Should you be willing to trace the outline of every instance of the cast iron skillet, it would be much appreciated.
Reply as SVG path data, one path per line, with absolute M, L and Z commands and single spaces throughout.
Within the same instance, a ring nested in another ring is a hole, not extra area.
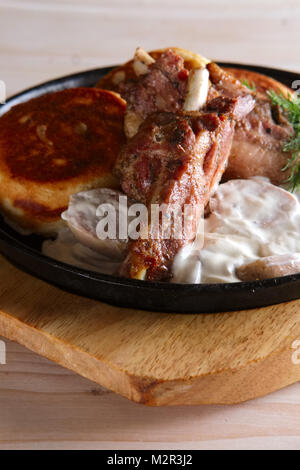
M 68 291 L 119 306 L 152 311 L 180 313 L 212 313 L 255 308 L 288 301 L 300 298 L 300 274 L 254 282 L 246 283 L 216 284 L 198 285 L 168 284 L 155 282 L 131 280 L 108 275 L 103 275 L 80 269 L 51 259 L 41 254 L 40 250 L 42 239 L 36 236 L 21 236 L 11 228 L 0 218 L 0 252 L 15 265 L 25 271 L 41 279 Z M 101 68 L 80 73 L 57 79 L 40 85 L 23 92 L 9 99 L 6 104 L 0 107 L 0 116 L 8 111 L 12 106 L 47 93 L 73 87 L 86 87 L 93 86 L 101 77 L 109 72 L 112 68 Z M 227 63 L 222 65 L 230 67 L 245 68 L 270 76 L 289 86 L 300 77 L 294 73 L 263 67 Z

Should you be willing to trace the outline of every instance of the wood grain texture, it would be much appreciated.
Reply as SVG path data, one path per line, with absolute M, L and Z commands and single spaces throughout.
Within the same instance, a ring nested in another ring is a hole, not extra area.
M 126 0 L 126 8 L 122 0 L 0 0 L 0 78 L 6 81 L 9 94 L 48 79 L 84 69 L 123 62 L 130 57 L 138 44 L 150 50 L 170 45 L 177 45 L 219 60 L 267 65 L 299 71 L 299 60 L 297 54 L 300 37 L 299 23 L 300 17 L 300 5 L 298 0 L 250 0 L 240 2 L 236 0 L 212 0 L 208 2 L 196 0 Z
M 0 0 L 0 79 L 6 80 L 8 95 L 45 80 L 84 69 L 122 62 L 130 56 L 138 43 L 149 50 L 166 45 L 179 45 L 221 60 L 268 65 L 299 71 L 300 65 L 297 53 L 300 39 L 300 3 L 296 0 L 248 0 L 241 2 L 234 0 L 213 0 L 209 2 L 198 0 L 126 0 L 20 0 Z M 130 402 L 13 343 L 7 342 L 8 364 L 0 367 L 0 449 L 24 448 L 29 449 L 53 448 L 96 449 L 134 448 L 189 449 L 291 449 L 300 448 L 299 418 L 300 383 L 273 394 L 238 406 L 224 406 L 147 408 Z M 5 280 L 1 276 L 2 293 L 5 288 Z
M 294 342 L 300 339 L 300 322 L 299 301 L 254 310 L 213 315 L 171 315 L 118 308 L 67 293 L 18 270 L 2 258 L 0 264 L 0 278 L 5 280 L 0 287 L 0 335 L 22 344 L 30 349 L 135 402 L 155 406 L 168 405 L 229 404 L 238 403 L 261 396 L 296 382 L 300 379 L 300 366 L 292 362 Z
M 280 448 L 291 449 L 300 448 L 300 424 L 299 385 L 294 385 L 266 397 L 233 407 L 223 406 L 205 406 L 148 408 L 131 402 L 88 381 L 29 351 L 17 344 L 7 341 L 7 366 L 0 366 L 0 449 L 154 449 L 253 449 Z

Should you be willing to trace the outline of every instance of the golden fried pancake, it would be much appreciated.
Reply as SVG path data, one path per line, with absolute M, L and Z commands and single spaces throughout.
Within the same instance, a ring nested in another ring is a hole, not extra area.
M 236 78 L 241 81 L 247 80 L 250 85 L 254 84 L 258 92 L 266 94 L 267 91 L 272 90 L 276 92 L 281 92 L 286 96 L 292 93 L 291 89 L 274 79 L 268 76 L 252 71 L 244 69 L 230 68 L 223 68 L 230 73 Z
M 135 61 L 131 60 L 126 63 L 114 69 L 97 83 L 96 87 L 99 88 L 115 91 L 118 91 L 120 83 L 137 77 L 133 67 Z M 189 70 L 200 68 L 206 65 L 210 61 L 200 55 L 181 48 L 173 47 L 165 48 L 149 52 L 149 55 L 156 61 L 166 50 L 170 49 L 176 54 L 180 56 L 184 59 L 184 67 Z
M 123 129 L 126 104 L 116 93 L 98 89 L 78 88 L 45 95 L 14 107 L 0 119 L 0 210 L 11 224 L 27 231 L 47 235 L 55 234 L 61 224 L 61 213 L 67 208 L 70 196 L 80 191 L 101 187 L 118 188 L 118 183 L 112 174 L 112 169 L 119 151 L 125 140 Z

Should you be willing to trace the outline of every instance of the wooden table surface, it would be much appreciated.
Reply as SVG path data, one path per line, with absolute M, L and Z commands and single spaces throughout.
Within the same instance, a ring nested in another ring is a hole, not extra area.
M 137 45 L 152 49 L 167 45 L 179 45 L 219 60 L 267 65 L 299 71 L 300 15 L 300 4 L 298 0 L 253 0 L 249 1 L 215 0 L 208 2 L 193 0 L 83 0 L 0 0 L 0 80 L 5 81 L 9 95 L 45 80 L 76 71 L 117 63 L 129 58 Z M 300 383 L 266 397 L 237 406 L 226 407 L 222 406 L 160 408 L 149 408 L 134 404 L 32 353 L 19 345 L 6 341 L 7 365 L 0 365 L 0 449 L 152 449 L 300 449 Z

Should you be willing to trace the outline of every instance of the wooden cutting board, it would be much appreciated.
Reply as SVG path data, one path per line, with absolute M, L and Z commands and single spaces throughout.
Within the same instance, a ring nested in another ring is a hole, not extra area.
M 0 256 L 0 335 L 15 341 L 73 371 L 136 402 L 151 405 L 208 404 L 233 404 L 261 396 L 300 380 L 300 328 L 300 300 L 262 309 L 213 315 L 195 315 L 163 314 L 118 308 L 64 292 L 17 269 Z

